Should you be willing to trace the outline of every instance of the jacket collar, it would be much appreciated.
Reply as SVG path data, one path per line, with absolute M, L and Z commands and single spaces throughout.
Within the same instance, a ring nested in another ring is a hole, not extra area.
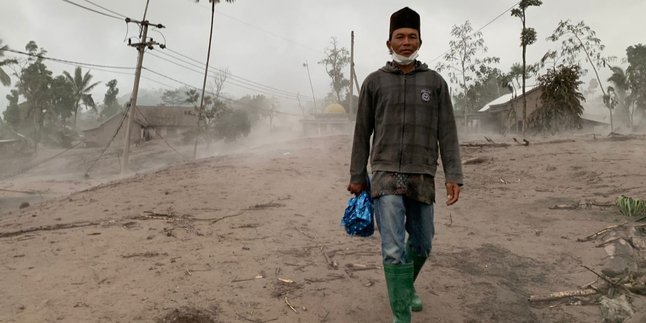
M 388 73 L 401 74 L 402 72 L 397 65 L 392 61 L 390 61 L 385 64 L 385 66 L 381 68 L 381 70 Z M 427 71 L 429 70 L 428 65 L 417 60 L 415 62 L 415 67 L 413 71 L 410 73 L 413 74 L 419 72 Z

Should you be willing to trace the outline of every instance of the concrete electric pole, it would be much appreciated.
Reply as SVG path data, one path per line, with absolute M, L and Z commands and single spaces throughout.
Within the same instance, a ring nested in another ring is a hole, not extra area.
M 314 103 L 314 110 L 315 112 L 319 112 L 317 107 L 316 98 L 315 96 L 313 87 L 310 73 L 309 66 L 308 62 L 307 61 L 302 65 L 307 68 L 308 77 L 311 89 L 313 99 Z
M 123 157 L 122 155 L 121 172 L 122 176 L 126 174 L 128 170 L 131 130 L 134 118 L 137 100 L 139 84 L 141 73 L 144 53 L 147 48 L 152 50 L 154 45 L 159 45 L 162 50 L 166 46 L 153 41 L 154 40 L 147 41 L 147 32 L 150 25 L 160 29 L 165 27 L 161 24 L 152 24 L 145 20 L 139 21 L 128 18 L 126 18 L 126 23 L 135 23 L 141 26 L 142 30 L 141 38 L 139 43 L 131 43 L 130 40 L 128 45 L 137 48 L 138 52 L 139 52 L 138 57 L 134 83 L 130 101 L 127 111 L 128 117 L 125 132 Z

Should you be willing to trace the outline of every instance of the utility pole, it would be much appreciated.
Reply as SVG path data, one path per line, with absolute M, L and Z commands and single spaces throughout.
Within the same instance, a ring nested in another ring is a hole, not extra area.
M 300 93 L 297 93 L 297 99 L 299 107 L 300 111 L 301 110 L 303 118 L 304 116 L 305 118 L 305 112 L 304 112 L 305 110 L 301 103 L 300 98 Z
M 318 111 L 317 106 L 316 100 L 313 87 L 310 73 L 309 69 L 309 65 L 307 61 L 302 65 L 307 69 L 309 81 L 313 98 L 314 102 L 314 111 Z
M 165 27 L 161 24 L 151 24 L 146 20 L 139 21 L 129 18 L 125 18 L 126 23 L 134 23 L 139 24 L 142 28 L 141 41 L 138 43 L 133 43 L 129 40 L 128 46 L 135 47 L 139 52 L 138 57 L 134 83 L 129 106 L 127 110 L 128 116 L 125 132 L 124 145 L 124 149 L 122 158 L 121 171 L 122 176 L 126 174 L 128 169 L 131 130 L 134 119 L 134 114 L 136 107 L 138 92 L 144 54 L 146 48 L 153 50 L 153 45 L 159 45 L 162 50 L 166 46 L 153 41 L 154 40 L 147 41 L 147 33 L 149 25 L 151 25 L 160 29 Z
M 205 118 L 205 111 L 204 107 L 205 91 L 207 81 L 211 51 L 214 21 L 215 5 L 217 1 L 211 1 L 211 15 L 210 30 L 208 46 L 206 64 L 204 76 L 203 81 L 203 85 L 201 93 L 200 106 L 199 106 L 197 126 L 197 131 L 194 142 L 193 157 L 194 160 L 197 159 L 197 152 L 198 140 L 201 133 L 202 132 L 201 123 Z
M 353 108 L 353 103 L 354 71 L 354 31 L 351 31 L 351 46 L 350 67 L 350 82 L 348 110 L 350 114 L 356 114 L 356 110 L 355 112 Z

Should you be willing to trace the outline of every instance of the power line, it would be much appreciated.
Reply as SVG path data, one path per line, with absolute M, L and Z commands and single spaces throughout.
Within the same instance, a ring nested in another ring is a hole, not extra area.
M 102 12 L 85 6 L 79 4 L 68 0 L 60 0 L 62 1 L 81 8 L 87 10 L 104 16 L 122 21 L 124 20 L 120 17 Z
M 231 84 L 240 87 L 250 90 L 254 90 L 266 94 L 278 96 L 292 100 L 298 100 L 297 93 L 277 88 L 250 80 L 213 67 L 209 67 L 209 70 L 213 70 L 226 74 L 231 77 Z M 69 0 L 61 0 L 63 1 L 87 10 L 121 20 L 123 19 L 116 16 L 127 17 L 120 13 L 107 8 L 89 0 L 84 0 L 84 1 L 104 10 L 117 15 L 117 16 L 110 15 L 84 6 Z M 287 41 L 292 42 L 299 45 L 304 46 L 293 41 L 267 31 L 261 28 L 245 22 L 237 18 L 224 14 L 221 15 L 231 19 L 236 20 L 241 23 L 255 28 Z M 200 64 L 202 69 L 205 64 L 199 61 L 189 57 L 176 51 L 170 50 L 176 54 L 196 62 Z M 175 57 L 171 56 L 175 59 L 179 59 Z M 188 67 L 182 66 L 184 68 Z M 164 59 L 159 57 L 157 58 Z
M 185 160 L 190 160 L 186 156 L 181 153 L 176 149 L 164 138 L 156 127 L 152 127 L 155 131 L 158 136 L 164 141 L 169 148 L 179 155 Z M 139 108 L 140 107 L 135 106 L 135 109 L 140 115 L 146 124 L 150 124 L 145 115 Z
M 253 84 L 247 84 L 238 80 L 230 79 L 230 84 L 249 90 L 251 90 L 274 96 L 280 97 L 285 99 L 296 100 L 296 96 L 289 95 L 278 92 L 277 91 L 267 90 L 257 87 Z M 198 74 L 203 74 L 203 72 L 199 71 L 178 63 L 159 56 L 149 52 L 150 55 L 173 64 L 191 71 Z M 209 73 L 209 75 L 214 76 L 213 73 Z
M 175 82 L 183 85 L 193 89 L 200 90 L 199 88 L 187 83 L 176 79 L 166 75 L 160 73 L 145 67 L 142 67 L 142 69 L 154 74 L 162 77 Z M 209 91 L 208 92 L 209 94 L 213 95 L 215 94 Z
M 48 60 L 64 63 L 73 64 L 82 66 L 93 67 L 105 68 L 118 69 L 122 69 L 133 70 L 136 68 L 132 67 L 118 66 L 87 63 L 80 62 L 62 59 L 57 58 L 49 57 L 39 54 L 34 54 L 16 50 L 11 49 L 7 49 L 6 51 L 26 56 Z
M 284 94 L 292 96 L 297 96 L 293 92 L 276 88 L 271 86 L 267 85 L 254 81 L 229 73 L 228 74 L 233 78 L 239 79 L 242 81 L 249 83 L 254 86 L 266 88 L 266 89 L 284 93 Z M 195 59 L 176 51 L 171 48 L 166 47 L 166 51 L 167 50 L 175 54 L 199 64 L 199 69 L 206 65 L 205 64 Z M 208 68 L 221 73 L 227 73 L 226 71 L 213 67 Z M 191 64 L 189 63 L 164 52 L 164 54 L 174 58 L 188 64 Z M 198 67 L 194 65 L 192 66 Z
M 518 5 L 521 3 L 519 1 L 512 6 L 507 9 L 498 15 L 490 21 L 475 31 L 473 34 L 475 34 L 483 30 L 497 20 L 510 11 Z M 440 55 L 429 61 L 429 63 L 432 62 L 436 61 L 446 55 L 450 50 L 447 50 Z
M 263 28 L 247 22 L 243 20 L 233 16 L 226 14 L 221 11 L 216 11 L 216 15 L 223 16 L 230 19 L 247 26 L 258 30 L 274 37 L 282 40 L 299 46 L 310 51 L 319 53 L 318 51 L 296 41 L 288 38 L 286 38 L 277 33 L 267 30 Z M 211 8 L 204 5 L 199 5 L 205 8 Z
M 171 77 L 155 71 L 145 67 L 142 67 L 142 69 L 152 73 L 159 76 L 175 82 L 196 90 L 201 90 L 201 89 L 185 82 L 176 79 Z M 277 110 L 274 110 L 275 113 L 285 115 L 301 117 L 302 116 L 298 114 L 294 114 Z M 240 103 L 233 99 L 222 95 L 220 95 L 219 98 L 230 102 L 235 102 Z M 212 92 L 208 91 L 206 92 L 211 95 L 216 95 Z M 154 81 L 160 84 L 169 86 L 160 82 Z M 261 110 L 271 111 L 271 109 L 265 109 L 267 108 Z M 250 105 L 242 104 L 251 107 Z
M 519 1 L 512 6 L 507 9 L 480 28 L 475 32 L 479 32 L 481 31 L 500 18 L 508 12 L 510 11 L 518 5 L 521 3 Z
M 122 127 L 124 122 L 126 119 L 128 115 L 127 110 L 123 112 L 123 116 L 120 122 L 118 127 L 116 129 L 111 138 L 106 145 L 99 155 L 86 170 L 85 175 L 88 176 L 90 171 L 95 165 L 99 159 L 101 159 L 119 132 Z
M 214 67 L 209 67 L 209 71 L 210 70 L 217 73 L 225 73 L 233 79 L 243 84 L 255 87 L 259 87 L 266 90 L 266 91 L 273 92 L 292 97 L 296 97 L 296 93 L 289 91 L 280 89 L 251 80 L 235 75 L 226 70 L 219 69 Z M 204 64 L 197 61 L 201 66 L 194 63 L 188 62 L 172 55 L 164 51 L 163 54 L 177 60 L 195 67 L 198 68 L 203 68 Z M 172 52 L 177 53 L 176 50 Z M 188 57 L 187 55 L 183 57 Z
M 175 89 L 175 87 L 170 85 L 156 80 L 142 75 L 141 78 L 145 79 L 152 82 L 156 83 L 165 87 L 170 90 Z
M 89 0 L 84 0 L 84 1 L 89 3 L 95 6 L 111 13 L 121 17 L 124 18 L 128 17 L 127 16 L 109 9 L 95 3 Z
M 75 149 L 78 146 L 84 142 L 81 141 L 63 151 L 34 164 L 28 165 L 11 174 L 9 174 L 5 176 L 0 177 L 2 179 L 8 179 L 27 172 L 33 169 L 54 159 L 55 159 L 71 150 Z

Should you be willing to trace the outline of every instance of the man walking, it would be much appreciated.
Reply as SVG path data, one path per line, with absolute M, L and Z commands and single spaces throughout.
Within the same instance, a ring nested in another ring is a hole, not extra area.
M 448 86 L 441 76 L 416 59 L 422 42 L 420 36 L 420 16 L 410 8 L 406 7 L 390 15 L 390 35 L 386 43 L 393 60 L 368 76 L 361 87 L 355 128 L 350 170 L 351 178 L 347 189 L 354 194 L 358 194 L 369 187 L 374 203 L 375 216 L 380 233 L 384 269 L 391 309 L 395 322 L 410 322 L 412 311 L 422 311 L 422 302 L 415 292 L 413 284 L 431 251 L 434 227 L 435 177 L 438 155 L 441 156 L 446 182 L 447 206 L 458 202 L 462 180 L 462 173 L 457 132 Z M 367 163 L 370 157 L 372 177 L 368 187 Z M 369 142 L 372 135 L 372 148 Z

